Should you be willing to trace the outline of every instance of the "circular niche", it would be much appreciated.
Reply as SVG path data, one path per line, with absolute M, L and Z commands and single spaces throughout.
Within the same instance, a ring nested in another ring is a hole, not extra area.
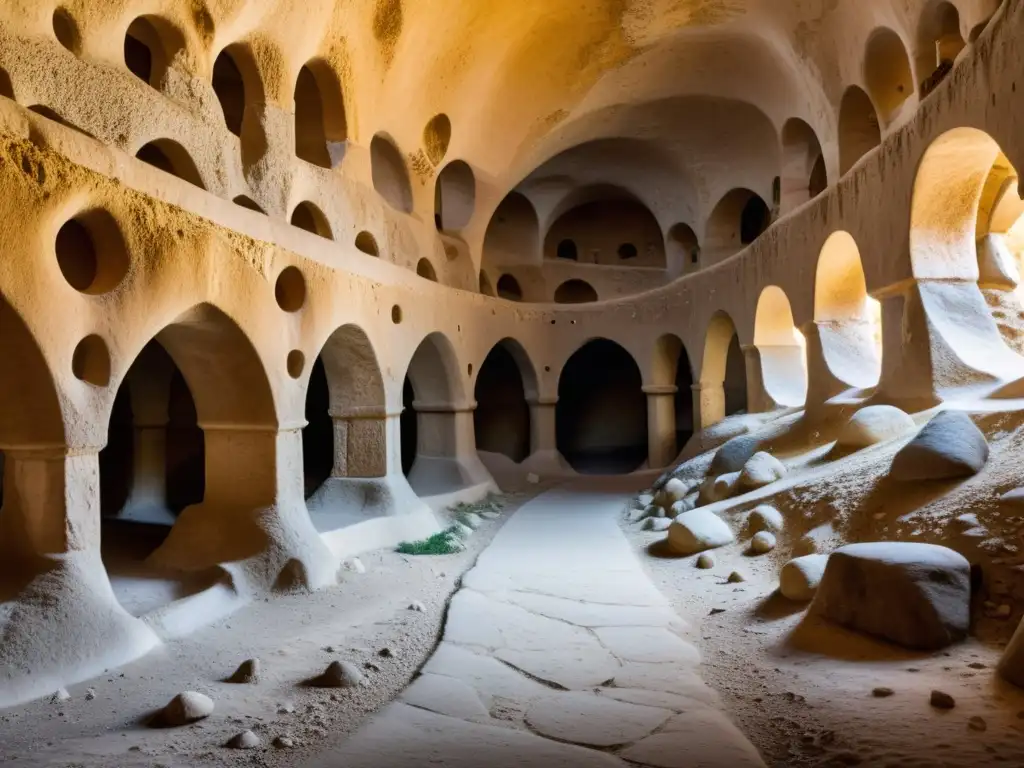
M 84 338 L 75 348 L 72 359 L 72 371 L 75 377 L 80 380 L 98 387 L 104 387 L 109 384 L 111 373 L 111 362 L 109 352 L 105 343 L 100 336 L 93 334 Z
M 75 55 L 79 55 L 81 48 L 81 38 L 77 23 L 66 8 L 58 7 L 54 12 L 52 18 L 52 25 L 55 36 L 60 44 Z
M 369 231 L 361 231 L 357 236 L 355 240 L 355 245 L 358 250 L 364 253 L 375 257 L 379 257 L 379 246 L 374 236 Z
M 294 266 L 289 266 L 282 271 L 275 284 L 275 298 L 280 308 L 285 312 L 292 313 L 299 311 L 303 306 L 306 298 L 306 286 L 304 278 L 300 270 Z
M 305 355 L 299 350 L 292 350 L 287 357 L 287 370 L 289 375 L 294 379 L 300 378 L 303 372 L 305 364 Z
M 399 324 L 402 322 L 403 316 L 402 310 L 400 306 L 396 304 L 392 308 L 391 313 L 391 317 L 394 324 Z
M 68 284 L 80 292 L 91 295 L 100 295 L 115 289 L 128 272 L 129 258 L 119 227 L 111 215 L 105 211 L 97 209 L 85 212 L 68 221 L 58 230 L 54 245 L 57 262 L 61 272 Z
M 435 116 L 428 122 L 424 130 L 423 140 L 425 151 L 429 160 L 436 166 L 444 159 L 450 143 L 452 128 L 450 120 L 444 113 Z

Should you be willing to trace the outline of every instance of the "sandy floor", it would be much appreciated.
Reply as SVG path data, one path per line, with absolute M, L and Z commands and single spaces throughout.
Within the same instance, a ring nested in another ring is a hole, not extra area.
M 768 557 L 756 558 L 744 554 L 742 543 L 715 551 L 716 568 L 707 572 L 695 568 L 695 557 L 668 558 L 657 544 L 665 535 L 639 531 L 638 526 L 625 524 L 630 539 L 653 580 L 683 617 L 700 627 L 704 680 L 719 691 L 731 715 L 772 766 L 837 766 L 850 765 L 915 767 L 1024 765 L 1024 692 L 998 680 L 993 671 L 1003 646 L 970 641 L 935 655 L 914 654 L 834 628 L 803 621 L 805 607 L 776 596 L 778 562 Z M 947 713 L 930 707 L 928 698 L 934 688 L 953 695 L 957 706 Z M 748 580 L 741 584 L 725 583 L 733 569 L 742 572 Z M 889 687 L 896 693 L 887 699 L 871 696 L 875 687 Z M 981 716 L 986 730 L 974 730 L 967 721 Z
M 41 701 L 0 712 L 0 764 L 22 766 L 188 768 L 229 765 L 287 766 L 304 762 L 323 748 L 327 733 L 334 739 L 351 731 L 405 687 L 436 645 L 449 596 L 457 589 L 459 580 L 504 522 L 529 496 L 508 496 L 501 520 L 488 521 L 473 535 L 465 552 L 449 556 L 410 557 L 385 549 L 360 556 L 367 573 L 346 572 L 339 586 L 313 595 L 285 596 L 251 606 L 182 640 L 168 644 L 135 663 L 103 677 L 69 688 L 70 698 L 61 702 Z M 180 691 L 195 690 L 213 697 L 217 710 L 211 718 L 183 729 L 155 730 L 144 726 L 148 716 Z M 351 660 L 363 669 L 368 685 L 339 692 L 302 686 L 303 681 L 319 674 L 333 659 Z M 230 737 L 248 728 L 257 733 L 268 748 L 277 736 L 291 736 L 295 748 L 237 751 L 222 747 Z M 244 659 L 260 658 L 264 677 L 258 685 L 236 685 L 223 682 Z M 424 603 L 425 612 L 408 610 L 413 600 Z M 385 647 L 392 651 L 388 658 L 379 654 Z

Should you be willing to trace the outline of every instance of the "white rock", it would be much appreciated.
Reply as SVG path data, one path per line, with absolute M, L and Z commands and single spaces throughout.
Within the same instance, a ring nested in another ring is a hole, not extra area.
M 741 488 L 751 490 L 761 488 L 776 482 L 786 475 L 787 470 L 784 465 L 777 459 L 765 452 L 760 452 L 753 455 L 744 466 L 739 478 L 739 484 Z
M 708 472 L 709 476 L 718 476 L 741 471 L 745 464 L 756 452 L 760 440 L 748 435 L 743 435 L 731 439 L 720 447 L 713 458 Z
M 672 520 L 668 518 L 648 518 L 644 523 L 644 529 L 657 532 L 664 532 L 670 527 Z
M 700 506 L 712 504 L 729 498 L 737 491 L 740 475 L 739 471 L 714 478 L 710 478 L 703 483 L 700 489 L 698 502 Z
M 837 443 L 840 447 L 857 450 L 873 445 L 900 438 L 913 432 L 917 428 L 914 420 L 907 414 L 898 408 L 887 405 L 878 405 L 861 408 L 842 429 L 839 434 Z
M 654 500 L 654 496 L 650 494 L 640 494 L 637 498 L 637 502 L 640 507 L 646 507 L 652 504 Z
M 748 531 L 752 534 L 762 531 L 777 533 L 782 531 L 784 526 L 784 519 L 782 515 L 775 507 L 768 505 L 759 505 L 753 509 L 747 519 L 747 525 Z
M 780 579 L 780 592 L 785 598 L 797 602 L 807 602 L 813 599 L 823 576 L 828 560 L 828 555 L 818 554 L 813 554 L 793 559 L 782 568 Z
M 671 524 L 668 530 L 668 541 L 671 548 L 678 553 L 684 555 L 695 554 L 702 551 L 723 546 L 734 542 L 735 538 L 731 529 L 723 520 L 713 513 L 702 509 L 697 509 L 679 516 Z
M 261 741 L 259 737 L 249 729 L 236 735 L 229 740 L 226 746 L 233 749 L 255 749 L 261 747 Z
M 662 518 L 666 517 L 666 512 L 664 508 L 658 505 L 653 505 L 653 504 L 645 509 L 645 516 L 649 518 Z
M 849 628 L 881 637 L 908 648 L 923 650 L 937 650 L 966 637 L 970 618 L 970 565 L 963 556 L 948 548 L 924 543 L 885 542 L 846 545 L 832 553 L 811 607 L 812 612 Z
M 690 486 L 683 481 L 677 478 L 672 478 L 667 482 L 662 490 L 658 495 L 658 501 L 662 507 L 668 509 L 675 503 L 682 500 L 690 491 Z
M 989 454 L 989 447 L 985 437 L 966 413 L 955 411 L 944 411 L 935 416 L 894 458 L 890 472 L 892 478 L 903 481 L 913 481 L 967 477 L 978 473 L 987 461 Z
M 534 473 L 529 473 L 526 478 L 527 482 L 530 484 L 538 484 L 540 481 L 540 476 Z
M 770 552 L 776 547 L 777 541 L 775 535 L 766 531 L 761 531 L 754 535 L 751 542 L 751 548 L 754 553 L 763 554 Z
M 674 503 L 667 513 L 668 517 L 674 519 L 680 515 L 693 510 L 697 507 L 698 497 L 697 493 L 691 493 L 681 500 Z
M 70 693 L 64 688 L 60 688 L 51 696 L 50 703 L 59 703 L 70 699 Z
M 214 703 L 212 699 L 203 694 L 191 691 L 186 691 L 175 696 L 161 711 L 158 719 L 160 724 L 173 727 L 185 725 L 208 717 L 214 710 Z
M 366 568 L 362 562 L 358 557 L 354 557 L 345 561 L 344 565 L 347 570 L 360 574 L 366 573 Z

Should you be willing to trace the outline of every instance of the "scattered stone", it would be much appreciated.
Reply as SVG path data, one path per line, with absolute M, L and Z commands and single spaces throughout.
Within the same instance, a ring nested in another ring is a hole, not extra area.
M 645 509 L 645 514 L 648 519 L 655 518 L 659 519 L 667 516 L 665 509 L 661 506 L 653 504 Z
M 480 528 L 483 523 L 483 519 L 479 515 L 474 512 L 464 512 L 459 515 L 460 522 L 471 530 L 476 530 Z
M 380 666 L 374 662 L 370 661 L 366 661 L 363 665 L 365 669 L 378 672 L 382 669 Z
M 277 736 L 273 742 L 273 747 L 280 749 L 289 749 L 295 746 L 294 740 L 288 736 Z
M 527 482 L 534 485 L 540 483 L 540 478 L 537 474 L 533 473 L 528 473 L 526 479 Z
M 758 439 L 748 435 L 741 435 L 728 441 L 719 448 L 711 462 L 708 472 L 708 476 L 715 477 L 729 473 L 740 472 L 746 464 L 757 451 L 759 444 Z
M 793 559 L 783 567 L 780 577 L 780 592 L 785 598 L 797 602 L 807 602 L 812 600 L 820 584 L 828 562 L 828 555 L 812 554 Z
M 277 714 L 291 714 L 295 712 L 295 704 L 288 702 L 279 706 L 277 710 Z
M 981 524 L 976 514 L 970 513 L 960 515 L 955 519 L 966 528 L 970 528 L 979 527 Z
M 50 703 L 59 703 L 70 699 L 70 695 L 68 691 L 64 688 L 60 688 L 51 696 Z
M 712 608 L 709 613 L 709 615 L 717 615 L 726 612 L 726 609 L 718 608 Z
M 986 438 L 966 413 L 955 411 L 944 411 L 935 416 L 918 434 L 911 442 L 896 454 L 889 475 L 897 480 L 910 481 L 949 479 L 971 476 L 980 471 L 988 459 L 989 447 Z
M 759 505 L 753 509 L 747 519 L 747 525 L 748 531 L 752 534 L 762 531 L 777 533 L 783 530 L 784 524 L 784 519 L 782 515 L 775 507 L 768 505 Z
M 740 473 L 736 472 L 707 479 L 699 489 L 698 506 L 706 506 L 730 498 L 738 488 Z
M 683 499 L 674 503 L 667 513 L 668 517 L 674 519 L 680 515 L 693 510 L 697 508 L 699 496 L 699 493 L 692 493 Z
M 210 716 L 214 710 L 214 703 L 212 699 L 202 693 L 187 691 L 176 695 L 160 712 L 157 718 L 157 724 L 172 727 L 187 725 Z
M 378 655 L 383 658 L 396 658 L 396 653 L 389 647 L 383 647 L 378 651 Z
M 686 497 L 691 490 L 691 486 L 677 478 L 671 478 L 665 485 L 657 496 L 655 502 L 665 509 L 669 509 L 672 505 Z
M 668 530 L 668 541 L 671 548 L 676 552 L 683 555 L 696 554 L 702 551 L 726 545 L 734 542 L 735 538 L 730 528 L 723 520 L 713 513 L 705 510 L 697 509 L 679 516 L 671 524 Z
M 640 494 L 637 498 L 638 504 L 642 507 L 646 507 L 652 504 L 654 500 L 654 496 L 650 494 Z
M 968 664 L 969 668 L 977 670 L 982 670 L 987 668 L 986 664 L 979 662 L 975 662 Z
M 672 520 L 668 518 L 648 518 L 644 523 L 643 529 L 658 532 L 664 532 L 668 530 L 672 522 Z
M 979 732 L 983 732 L 987 730 L 987 723 L 981 716 L 972 716 L 968 721 L 968 729 Z
M 92 688 L 88 688 L 85 693 L 84 697 L 86 701 L 93 701 L 96 697 L 96 691 Z
M 408 606 L 408 610 L 416 612 L 425 612 L 425 607 L 423 603 L 419 601 L 414 601 Z
M 239 684 L 254 684 L 259 682 L 261 671 L 260 661 L 255 658 L 242 662 L 235 672 L 228 678 L 228 682 Z
M 949 710 L 955 708 L 955 699 L 947 693 L 933 689 L 930 696 L 930 703 L 932 707 Z
M 226 747 L 234 749 L 255 749 L 261 747 L 261 741 L 259 737 L 249 729 L 234 736 L 227 742 Z
M 360 574 L 366 573 L 366 569 L 361 560 L 356 556 L 345 561 L 344 566 L 347 570 Z
M 886 687 L 877 687 L 872 690 L 872 695 L 877 698 L 887 698 L 892 696 L 896 693 L 893 689 Z
M 842 448 L 857 450 L 899 438 L 909 434 L 916 429 L 916 424 L 910 416 L 898 408 L 887 405 L 876 405 L 860 409 L 841 430 L 836 444 Z
M 1017 507 L 1024 507 L 1024 487 L 1019 487 L 1004 493 L 999 500 L 1005 504 Z
M 461 522 L 455 521 L 451 527 L 453 528 L 457 538 L 464 539 L 471 537 L 473 529 Z
M 742 583 L 746 581 L 746 579 L 744 575 L 737 571 L 732 571 L 727 579 L 727 583 Z
M 361 685 L 364 679 L 363 674 L 351 663 L 344 661 L 332 661 L 321 676 L 315 680 L 315 684 L 321 687 L 347 688 Z
M 775 535 L 765 531 L 761 531 L 754 535 L 751 542 L 751 550 L 757 554 L 764 554 L 770 552 L 776 547 L 777 541 Z
M 758 489 L 778 481 L 785 476 L 787 470 L 781 462 L 770 454 L 765 452 L 755 453 L 745 464 L 740 474 L 738 481 L 740 488 L 748 490 Z
M 884 542 L 852 544 L 840 548 L 831 554 L 811 608 L 812 612 L 849 628 L 884 638 L 908 648 L 920 650 L 938 650 L 966 637 L 970 618 L 970 565 L 964 557 L 953 550 L 932 544 Z
M 714 556 L 709 553 L 703 553 L 697 558 L 696 567 L 703 570 L 709 570 L 714 568 L 716 564 Z

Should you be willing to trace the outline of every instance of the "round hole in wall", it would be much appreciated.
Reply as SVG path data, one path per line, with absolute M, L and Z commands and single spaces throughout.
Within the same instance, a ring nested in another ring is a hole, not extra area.
M 297 312 L 303 307 L 306 297 L 306 286 L 304 278 L 300 270 L 294 266 L 289 266 L 282 271 L 275 284 L 275 298 L 280 308 L 286 312 L 291 313 Z
M 545 372 L 550 372 L 551 370 L 550 366 L 545 366 L 544 369 Z
M 425 151 L 429 160 L 436 166 L 442 161 L 447 152 L 451 140 L 452 126 L 449 118 L 443 113 L 435 116 L 428 122 L 424 130 L 423 139 Z
M 100 336 L 93 334 L 82 339 L 74 350 L 72 360 L 72 371 L 75 377 L 82 381 L 98 387 L 104 387 L 109 384 L 111 373 L 111 362 L 109 352 L 105 343 Z
M 630 260 L 638 257 L 638 249 L 633 243 L 625 243 L 618 247 L 618 255 L 621 260 Z
M 449 261 L 455 261 L 459 256 L 459 251 L 455 246 L 450 244 L 446 244 L 444 248 L 446 256 Z
M 76 55 L 80 52 L 81 39 L 77 24 L 67 9 L 60 7 L 54 11 L 52 18 L 52 25 L 55 36 L 62 46 Z
M 554 319 L 552 319 L 551 322 L 552 325 L 555 325 L 557 321 Z
M 468 375 L 472 376 L 473 370 L 473 366 L 470 362 L 467 367 L 467 371 Z
M 355 245 L 358 250 L 362 252 L 375 257 L 379 257 L 379 248 L 376 240 L 370 232 L 366 231 L 361 231 L 357 236 L 355 240 Z
M 289 375 L 294 379 L 298 379 L 303 373 L 305 362 L 305 355 L 299 350 L 292 350 L 287 357 L 287 370 Z
M 392 308 L 391 313 L 391 317 L 394 324 L 400 324 L 402 321 L 402 310 L 400 306 L 396 304 Z
M 69 285 L 81 292 L 93 295 L 103 294 L 115 288 L 127 273 L 129 265 L 128 254 L 117 223 L 108 212 L 98 209 L 85 212 L 68 221 L 58 230 L 54 245 L 57 262 L 62 274 Z

